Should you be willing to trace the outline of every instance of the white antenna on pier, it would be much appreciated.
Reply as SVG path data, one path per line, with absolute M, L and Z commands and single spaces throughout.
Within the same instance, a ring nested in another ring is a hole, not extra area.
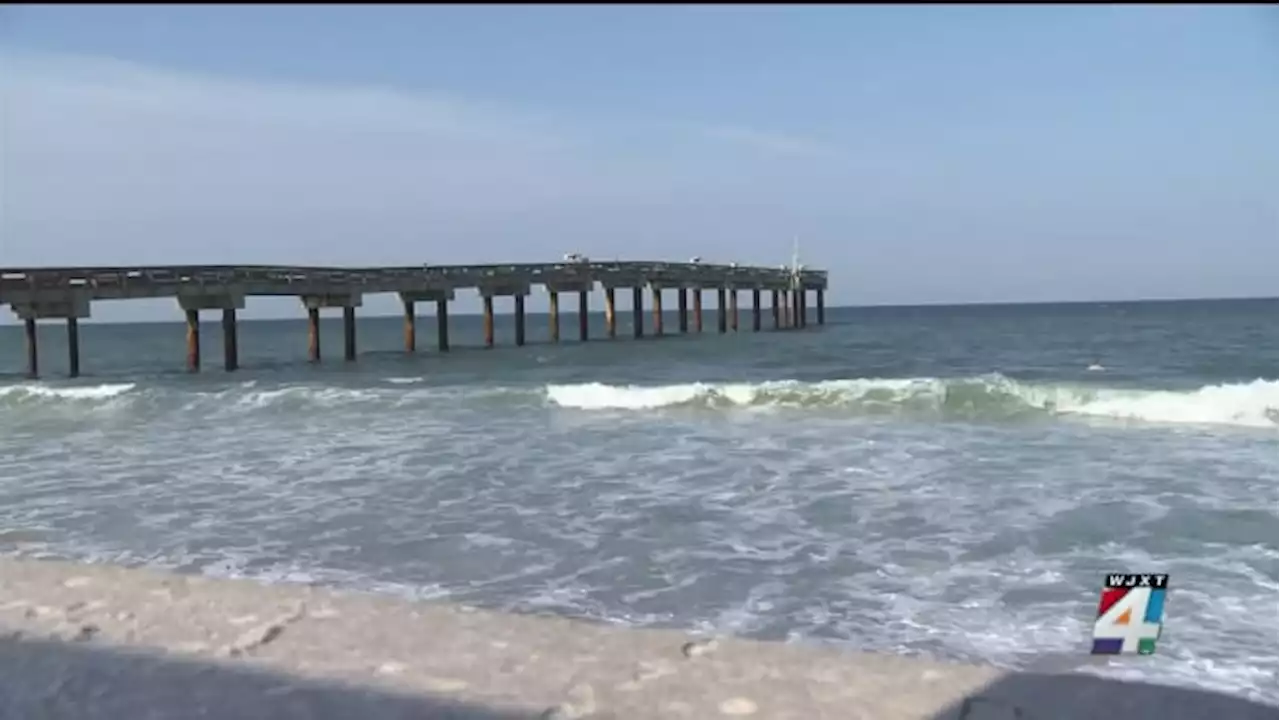
M 802 267 L 800 263 L 800 248 L 799 237 L 795 236 L 793 240 L 793 250 L 791 268 L 792 283 L 798 286 L 800 273 Z

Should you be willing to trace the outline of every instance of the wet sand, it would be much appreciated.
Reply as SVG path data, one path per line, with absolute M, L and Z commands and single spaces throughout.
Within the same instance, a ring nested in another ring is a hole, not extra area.
M 357 720 L 408 718 L 659 720 L 746 717 L 786 720 L 985 720 L 1112 717 L 1143 718 L 1276 718 L 1277 708 L 1212 693 L 1070 675 L 1010 673 L 991 668 L 813 646 L 691 636 L 675 631 L 630 629 L 556 617 L 502 614 L 453 604 L 425 602 L 299 585 L 271 585 L 98 565 L 0 558 L 0 717 L 18 719 L 221 718 L 339 718 Z

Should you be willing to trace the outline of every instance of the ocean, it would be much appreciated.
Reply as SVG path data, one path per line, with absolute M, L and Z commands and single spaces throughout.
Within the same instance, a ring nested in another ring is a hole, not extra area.
M 529 346 L 513 348 L 510 316 L 498 318 L 498 349 L 483 350 L 478 316 L 452 318 L 452 353 L 436 353 L 433 317 L 419 319 L 419 354 L 403 353 L 400 318 L 360 318 L 360 361 L 342 363 L 340 319 L 324 320 L 325 363 L 309 365 L 303 321 L 241 321 L 241 371 L 223 373 L 217 322 L 204 327 L 205 372 L 186 374 L 182 324 L 82 325 L 83 378 L 65 381 L 64 329 L 57 323 L 41 329 L 45 381 L 25 381 L 20 327 L 0 327 L 0 553 L 166 567 L 211 575 L 322 583 L 513 610 L 551 612 L 631 625 L 676 627 L 1045 670 L 1074 671 L 1215 689 L 1275 704 L 1279 679 L 1277 300 L 1264 300 L 829 309 L 825 327 L 753 334 L 745 308 L 739 332 L 718 337 L 710 307 L 703 336 L 677 336 L 672 313 L 663 339 L 630 340 L 630 310 L 619 312 L 619 339 L 578 344 L 576 315 L 562 312 L 562 343 L 547 344 L 546 316 L 529 315 Z M 1166 626 L 1155 656 L 1100 660 L 1087 654 L 1103 574 L 1129 571 L 1170 573 Z M 603 318 L 594 315 L 592 333 L 603 338 Z

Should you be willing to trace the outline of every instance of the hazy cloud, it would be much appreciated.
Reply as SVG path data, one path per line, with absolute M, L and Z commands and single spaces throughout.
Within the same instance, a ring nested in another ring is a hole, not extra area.
M 784 155 L 797 155 L 806 156 L 819 155 L 829 152 L 834 149 L 825 144 L 809 138 L 773 132 L 767 132 L 739 126 L 718 126 L 704 129 L 705 136 L 719 140 L 741 144 L 761 151 Z

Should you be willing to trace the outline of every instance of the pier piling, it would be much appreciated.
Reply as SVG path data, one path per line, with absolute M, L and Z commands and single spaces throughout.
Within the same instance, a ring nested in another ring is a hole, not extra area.
M 682 287 L 677 289 L 677 307 L 679 332 L 682 334 L 688 334 L 688 321 L 687 290 Z
M 752 326 L 753 332 L 759 332 L 761 329 L 761 292 L 759 288 L 754 288 L 752 291 Z
M 660 337 L 664 335 L 663 318 L 662 291 L 660 287 L 656 286 L 652 288 L 653 319 L 654 333 L 654 337 Z
M 736 288 L 731 288 L 728 290 L 729 296 L 729 315 L 730 327 L 735 334 L 739 328 L 738 292 Z
M 559 303 L 559 293 L 555 290 L 550 290 L 548 294 L 549 298 L 549 320 L 550 338 L 551 342 L 555 343 L 559 342 L 560 338 Z
M 775 330 L 780 329 L 780 307 L 779 292 L 776 288 L 771 291 L 771 305 L 772 325 Z
M 437 345 L 440 352 L 449 352 L 449 326 L 448 299 L 441 298 L 436 300 L 437 328 Z
M 484 343 L 486 348 L 494 348 L 494 326 L 493 303 L 493 297 L 487 294 L 483 296 L 483 321 Z
M 579 340 L 586 343 L 589 339 L 589 290 L 583 290 L 579 292 L 578 303 Z
M 39 376 L 39 370 L 37 326 L 35 318 L 26 318 L 24 321 L 25 341 L 25 345 L 27 353 L 27 361 L 26 376 L 30 379 L 37 379 Z
M 311 306 L 307 311 L 308 339 L 308 358 L 311 363 L 319 363 L 321 359 L 320 325 L 318 320 L 320 320 L 319 309 Z
M 238 346 L 236 309 L 232 308 L 223 308 L 222 313 L 223 347 L 224 353 L 224 370 L 231 371 L 238 369 Z
M 719 333 L 723 334 L 727 332 L 726 288 L 721 287 L 717 289 L 718 313 L 717 323 Z
M 514 305 L 515 337 L 515 342 L 516 346 L 524 346 L 525 342 L 525 298 L 521 295 L 515 295 L 513 298 Z
M 201 356 L 199 317 L 198 310 L 192 309 L 185 310 L 187 359 L 186 364 L 188 371 L 197 373 L 200 369 Z
M 611 339 L 616 338 L 616 319 L 615 296 L 615 289 L 612 287 L 605 287 L 605 317 L 607 337 Z
M 643 337 L 643 295 L 641 286 L 632 287 L 633 332 L 634 338 L 638 339 Z
M 80 373 L 80 359 L 78 325 L 78 319 L 74 317 L 68 317 L 66 319 L 67 337 L 68 357 L 69 377 L 74 378 L 79 377 Z
M 357 354 L 356 323 L 355 308 L 350 306 L 346 306 L 342 308 L 343 314 L 344 336 L 344 359 L 349 362 L 356 360 Z
M 415 301 L 411 299 L 403 299 L 404 339 L 404 344 L 406 353 L 414 353 L 416 350 L 416 324 Z
M 821 288 L 815 289 L 815 301 L 816 317 L 817 325 L 825 325 L 824 291 Z
M 694 331 L 699 334 L 703 332 L 703 306 L 702 301 L 703 289 L 700 287 L 692 289 L 693 301 Z

